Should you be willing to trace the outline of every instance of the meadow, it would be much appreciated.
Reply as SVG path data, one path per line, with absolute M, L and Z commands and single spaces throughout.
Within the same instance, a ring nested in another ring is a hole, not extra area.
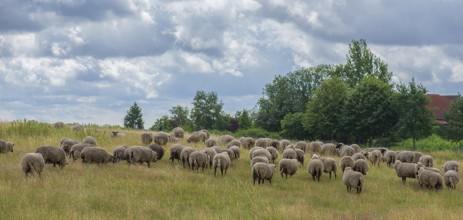
M 58 146 L 61 139 L 66 137 L 82 140 L 85 136 L 92 135 L 97 139 L 98 145 L 105 148 L 111 153 L 117 145 L 141 145 L 140 137 L 141 131 L 120 130 L 124 134 L 113 138 L 110 133 L 114 128 L 86 127 L 85 131 L 73 131 L 69 128 L 57 129 L 43 123 L 27 122 L 2 122 L 0 126 L 0 139 L 15 143 L 14 153 L 0 154 L 0 219 L 462 219 L 463 192 L 461 183 L 456 190 L 443 189 L 438 191 L 431 191 L 419 187 L 416 179 L 408 179 L 404 186 L 393 170 L 382 163 L 380 167 L 371 167 L 366 177 L 363 190 L 360 195 L 346 192 L 346 188 L 342 182 L 342 173 L 338 170 L 337 178 L 330 179 L 327 174 L 322 175 L 321 182 L 313 182 L 306 169 L 310 155 L 306 153 L 306 162 L 292 178 L 286 179 L 275 173 L 272 184 L 253 185 L 248 150 L 242 149 L 241 158 L 234 162 L 227 175 L 214 177 L 213 170 L 208 169 L 203 172 L 192 171 L 177 162 L 172 163 L 168 160 L 171 143 L 166 146 L 167 152 L 162 159 L 148 168 L 146 164 L 129 166 L 124 162 L 103 165 L 83 164 L 79 161 L 68 160 L 68 165 L 62 169 L 47 164 L 41 177 L 26 177 L 20 168 L 20 159 L 26 152 L 34 152 L 37 147 L 43 145 Z M 463 156 L 462 152 L 446 151 L 425 152 L 435 158 L 435 166 L 442 170 L 443 163 L 448 160 L 459 160 L 462 167 Z M 189 144 L 182 139 L 179 143 L 201 149 L 205 147 L 200 144 Z M 334 157 L 338 162 L 340 157 Z

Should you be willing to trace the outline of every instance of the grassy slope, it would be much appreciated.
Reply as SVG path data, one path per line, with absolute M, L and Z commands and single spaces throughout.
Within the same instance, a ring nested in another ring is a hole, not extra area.
M 339 171 L 337 179 L 330 180 L 327 175 L 323 175 L 320 183 L 312 181 L 306 170 L 306 164 L 300 168 L 295 176 L 286 180 L 275 174 L 272 185 L 266 183 L 261 186 L 253 185 L 247 150 L 243 150 L 241 159 L 235 162 L 225 177 L 214 177 L 212 170 L 196 173 L 184 168 L 176 162 L 173 164 L 167 160 L 169 153 L 151 167 L 135 165 L 130 167 L 124 162 L 105 165 L 84 165 L 79 161 L 71 162 L 63 169 L 55 168 L 51 165 L 46 165 L 42 178 L 25 178 L 20 167 L 20 157 L 27 152 L 33 152 L 39 145 L 57 145 L 62 137 L 69 137 L 80 139 L 87 135 L 95 135 L 99 145 L 111 152 L 118 145 L 140 145 L 139 133 L 127 131 L 125 136 L 112 138 L 109 130 L 95 129 L 88 129 L 86 133 L 76 133 L 65 129 L 43 135 L 33 135 L 26 138 L 12 134 L 3 138 L 15 143 L 15 152 L 6 154 L 0 154 L 0 219 L 115 219 L 151 219 L 155 218 L 198 219 L 303 219 L 312 218 L 331 219 L 386 219 L 415 219 L 425 216 L 432 219 L 461 219 L 462 189 L 461 185 L 454 191 L 445 189 L 437 192 L 425 190 L 418 187 L 416 180 L 411 180 L 404 186 L 396 175 L 394 170 L 385 166 L 370 168 L 362 194 L 347 193 Z M 450 152 L 436 152 L 433 156 L 437 158 L 436 166 L 440 168 L 445 160 L 462 158 L 461 154 Z M 198 149 L 203 146 L 195 145 Z M 169 142 L 167 149 L 171 146 Z

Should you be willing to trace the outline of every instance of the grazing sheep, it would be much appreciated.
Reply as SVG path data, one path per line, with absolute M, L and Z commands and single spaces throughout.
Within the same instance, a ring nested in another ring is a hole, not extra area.
M 181 159 L 180 157 L 181 151 L 186 147 L 180 144 L 175 144 L 171 146 L 170 151 L 170 156 L 169 160 L 173 161 L 171 162 L 173 163 L 176 158 L 179 162 Z
M 343 182 L 346 186 L 347 188 L 347 192 L 351 192 L 352 187 L 356 188 L 357 195 L 358 194 L 360 194 L 362 190 L 364 182 L 364 176 L 361 172 L 353 171 L 351 167 L 347 167 L 344 171 L 343 178 Z
M 230 142 L 234 140 L 234 137 L 230 135 L 223 135 L 218 137 L 218 142 L 220 146 L 225 146 Z
M 189 156 L 189 164 L 192 170 L 196 170 L 195 169 L 199 171 L 200 167 L 201 168 L 203 172 L 205 167 L 208 161 L 207 162 L 207 157 L 208 157 L 205 152 L 199 151 L 193 151 Z
M 274 148 L 278 150 L 280 145 L 280 142 L 277 140 L 272 140 L 269 142 L 269 146 Z
M 165 148 L 162 146 L 155 143 L 152 144 L 147 147 L 149 148 L 156 152 L 157 154 L 157 161 L 161 160 L 165 153 Z
M 443 179 L 441 174 L 428 170 L 426 170 L 424 166 L 420 166 L 418 170 L 418 176 L 417 174 L 418 181 L 421 187 L 424 185 L 425 186 L 430 190 L 434 188 L 437 190 L 442 188 L 444 183 Z
M 278 150 L 275 148 L 271 146 L 267 147 L 266 150 L 270 152 L 271 156 L 271 162 L 274 163 L 278 157 L 279 155 Z
M 207 156 L 208 157 L 207 160 L 208 158 L 209 167 L 212 168 L 213 162 L 212 158 L 217 154 L 217 153 L 214 148 L 206 148 L 202 150 Z
M 430 171 L 435 172 L 441 175 L 441 171 L 436 168 L 431 167 L 427 167 L 423 164 L 420 162 L 418 162 L 415 166 L 414 173 L 415 171 L 415 177 L 418 177 L 419 171 L 420 169 L 424 169 Z M 421 179 L 417 178 L 418 182 L 420 185 L 421 187 L 422 185 Z
M 336 145 L 335 145 L 331 143 L 326 143 L 321 145 L 321 149 L 320 151 L 321 155 L 337 155 Z
M 212 148 L 218 153 L 221 153 L 225 150 L 220 147 L 216 145 L 211 147 Z
M 141 142 L 145 145 L 147 146 L 153 142 L 153 135 L 150 133 L 144 132 L 146 133 L 142 133 L 140 137 Z
M 284 149 L 282 154 L 282 158 L 293 159 L 297 159 L 297 154 L 295 150 L 291 148 L 287 148 L 285 149 Z
M 385 151 L 383 156 L 383 160 L 386 162 L 387 166 L 391 167 L 394 164 L 397 159 L 397 153 L 394 151 L 386 150 L 388 151 Z
M 213 157 L 213 165 L 212 165 L 214 168 L 214 176 L 216 176 L 217 167 L 218 168 L 220 168 L 221 173 L 222 177 L 225 173 L 226 175 L 227 170 L 230 165 L 230 159 L 228 153 L 224 152 L 217 154 Z
M 119 162 L 121 160 L 127 160 L 127 159 L 124 154 L 125 150 L 130 146 L 119 146 L 115 148 L 113 152 L 113 156 L 115 157 L 116 162 Z
M 367 154 L 368 159 L 374 167 L 375 163 L 378 167 L 380 166 L 380 162 L 382 158 L 382 154 L 381 151 L 378 150 L 375 150 L 368 152 L 368 156 Z
M 4 153 L 6 154 L 8 152 L 13 152 L 13 150 L 14 144 L 12 143 L 1 140 L 0 141 L 0 153 Z
M 354 168 L 355 164 L 355 160 L 352 157 L 348 156 L 343 156 L 340 160 L 340 165 L 339 165 L 342 172 L 344 172 L 345 168 L 349 167 Z
M 255 146 L 256 146 L 260 147 L 265 148 L 269 146 L 269 142 L 267 138 L 258 138 L 255 142 Z
M 73 126 L 72 127 L 73 132 L 74 131 L 78 131 L 83 132 L 84 131 L 84 127 L 81 125 L 75 125 Z
M 354 153 L 352 156 L 352 158 L 355 162 L 355 160 L 362 159 L 366 160 L 367 159 L 363 153 L 357 152 L 358 153 Z
M 422 153 L 417 151 L 413 151 L 413 159 L 412 163 L 418 163 L 420 158 L 422 157 L 420 156 L 424 156 L 423 155 Z
M 187 139 L 187 143 L 197 143 L 201 142 L 204 143 L 208 138 L 208 133 L 207 133 L 203 131 L 196 131 L 192 133 L 191 133 L 189 137 Z
M 298 141 L 294 146 L 295 149 L 300 149 L 304 151 L 305 152 L 307 151 L 308 147 L 307 143 L 303 141 Z
M 239 147 L 237 146 L 231 146 L 229 149 L 233 151 L 235 156 L 235 159 L 239 159 L 241 154 L 241 151 Z
M 125 150 L 125 156 L 127 159 L 128 164 L 129 162 L 129 166 L 134 163 L 138 163 L 143 164 L 145 161 L 148 165 L 149 168 L 151 162 L 156 162 L 157 154 L 156 152 L 147 147 L 141 146 L 131 146 Z
M 246 149 L 249 149 L 255 145 L 255 140 L 253 138 L 249 137 L 241 137 L 240 140 L 241 146 Z
M 270 152 L 266 149 L 262 149 L 264 148 L 260 149 L 257 149 L 252 152 L 251 158 L 254 158 L 256 156 L 264 156 L 268 158 L 270 162 L 271 160 L 272 162 L 272 156 Z
M 459 177 L 458 173 L 454 170 L 448 170 L 444 175 L 444 184 L 450 189 L 456 189 L 456 186 L 459 182 L 460 177 Z
M 266 149 L 261 147 L 255 146 L 257 147 L 252 147 L 249 151 L 249 158 L 252 159 L 252 154 L 255 150 L 260 149 Z
M 367 161 L 363 159 L 359 159 L 355 161 L 354 164 L 353 170 L 359 172 L 360 172 L 364 175 L 368 175 L 367 174 L 369 167 Z
M 169 138 L 168 142 L 178 142 L 180 139 L 169 134 Z
M 282 150 L 286 149 L 286 147 L 287 147 L 292 144 L 291 143 L 289 140 L 284 139 L 282 140 L 281 140 L 279 145 Z
M 56 122 L 52 125 L 54 125 L 54 128 L 60 129 L 65 127 L 65 124 L 62 122 Z
M 312 141 L 312 143 L 311 141 L 309 145 L 309 149 L 308 151 L 312 154 L 320 154 L 321 152 L 321 147 L 323 143 L 319 141 Z
M 63 149 L 59 147 L 47 146 L 41 146 L 37 148 L 35 153 L 41 153 L 46 164 L 47 163 L 53 164 L 55 168 L 57 164 L 58 165 L 62 168 L 66 165 L 66 155 Z
M 355 151 L 355 153 L 361 152 L 361 149 L 359 145 L 357 144 L 352 144 L 350 145 Z
M 337 178 L 336 174 L 337 170 L 336 160 L 332 158 L 326 157 L 321 157 L 320 159 L 323 163 L 324 168 L 323 172 L 328 173 L 329 173 L 330 180 L 331 178 L 332 173 L 334 173 L 335 178 Z
M 239 149 L 241 146 L 241 142 L 237 140 L 233 140 L 226 145 L 227 148 L 231 148 L 233 146 L 237 146 Z
M 268 158 L 264 156 L 257 156 L 253 158 L 252 157 L 251 163 L 251 167 L 255 164 L 259 162 L 268 163 L 270 163 Z
M 433 158 L 431 156 L 427 155 L 422 155 L 419 160 L 419 162 L 423 164 L 424 166 L 429 167 L 433 167 Z
M 180 154 L 180 158 L 182 162 L 184 168 L 185 168 L 185 164 L 190 165 L 188 162 L 189 162 L 189 158 L 190 154 L 196 151 L 196 149 L 191 147 L 187 147 L 183 148 Z
M 209 139 L 210 137 L 210 132 L 206 129 L 202 129 L 198 131 L 201 132 L 205 134 L 206 136 L 205 135 L 205 140 Z M 201 133 L 200 135 L 202 135 Z
M 416 164 L 412 163 L 406 163 L 399 160 L 396 160 L 394 164 L 394 167 L 396 171 L 397 176 L 402 178 L 402 183 L 405 184 L 406 182 L 406 178 L 416 178 L 415 169 Z
M 310 175 L 312 176 L 314 182 L 317 177 L 318 182 L 320 181 L 320 177 L 323 171 L 324 171 L 324 167 L 323 162 L 319 159 L 318 155 L 314 154 L 313 156 L 312 154 L 312 158 L 309 162 L 307 168 Z
M 268 164 L 259 162 L 255 164 L 254 164 L 252 168 L 253 183 L 255 184 L 257 178 L 258 182 L 258 184 L 263 184 L 265 180 L 268 180 L 270 184 L 271 184 L 273 176 L 275 171 L 275 167 L 277 167 L 273 164 Z
M 177 127 L 173 129 L 172 132 L 173 136 L 177 138 L 182 139 L 184 138 L 184 133 L 185 133 L 183 128 L 179 127 Z
M 82 142 L 83 143 L 85 143 L 90 144 L 95 146 L 97 145 L 96 140 L 96 138 L 92 136 L 88 136 L 84 138 Z
M 80 155 L 83 163 L 94 163 L 101 164 L 99 163 L 105 164 L 111 162 L 116 162 L 116 161 L 115 157 L 108 152 L 103 148 L 99 147 L 89 147 L 84 149 L 83 149 Z
M 85 143 L 78 143 L 74 145 L 73 145 L 69 153 L 69 157 L 73 159 L 73 161 L 74 161 L 80 158 L 80 154 L 83 149 L 89 147 L 94 147 L 96 146 L 91 144 Z
M 80 142 L 77 142 L 79 141 L 72 139 L 66 138 L 62 140 L 60 144 L 60 147 L 65 151 L 66 155 L 69 155 L 69 153 L 71 149 L 72 146 Z
M 301 164 L 302 165 L 304 164 L 305 158 L 304 159 L 305 154 L 303 150 L 299 149 L 295 149 L 296 154 L 296 158 Z
M 419 158 L 423 155 L 422 154 L 421 152 L 413 151 L 401 151 L 401 152 L 397 154 L 397 160 L 399 160 L 406 163 L 417 163 L 419 162 Z
M 459 172 L 459 163 L 456 161 L 449 161 L 445 162 L 445 163 L 443 167 L 444 168 L 444 172 L 447 172 L 449 170 L 456 170 L 454 171 Z
M 355 149 L 353 147 L 345 145 L 343 145 L 343 146 L 340 150 L 340 157 L 347 156 L 351 156 L 355 153 Z
M 22 157 L 21 161 L 21 165 L 22 169 L 26 176 L 27 178 L 28 174 L 32 175 L 35 171 L 40 177 L 45 165 L 45 161 L 41 153 L 27 153 Z
M 279 170 L 282 178 L 284 174 L 286 177 L 286 179 L 289 174 L 291 178 L 297 171 L 299 163 L 297 159 L 286 159 L 284 158 L 280 160 L 279 165 Z
M 211 139 L 207 139 L 205 142 L 205 145 L 206 147 L 210 147 L 218 145 L 218 143 L 216 139 L 210 138 Z
M 153 135 L 153 142 L 159 145 L 164 146 L 168 143 L 170 136 L 168 133 L 164 132 L 158 132 Z
M 235 153 L 230 149 L 223 149 L 223 152 L 227 152 L 228 153 L 231 160 L 232 161 L 236 159 L 235 157 Z

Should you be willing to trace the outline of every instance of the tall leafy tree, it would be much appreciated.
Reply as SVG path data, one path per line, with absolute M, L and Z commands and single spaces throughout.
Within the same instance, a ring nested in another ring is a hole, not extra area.
M 326 79 L 331 75 L 332 67 L 328 65 L 321 65 L 316 67 L 304 68 L 289 73 L 285 75 L 277 75 L 272 82 L 266 85 L 263 92 L 263 97 L 259 98 L 257 104 L 256 121 L 256 125 L 269 131 L 277 132 L 281 130 L 280 123 L 286 114 L 305 111 L 305 105 L 314 90 Z
M 223 102 L 219 99 L 217 93 L 213 92 L 197 91 L 192 103 L 193 107 L 190 114 L 190 117 L 193 123 L 195 129 L 223 129 L 225 124 L 222 113 Z
M 285 116 L 281 122 L 282 131 L 280 132 L 283 137 L 290 139 L 294 139 L 301 140 L 310 138 L 308 133 L 304 130 L 303 124 L 302 124 L 304 116 L 304 113 L 298 112 L 294 113 L 290 113 Z
M 442 126 L 442 136 L 447 139 L 458 142 L 459 141 L 463 141 L 463 96 L 461 96 L 453 102 L 448 112 L 444 113 L 444 119 L 449 123 L 447 124 Z
M 150 129 L 150 130 L 159 131 L 171 131 L 174 127 L 172 126 L 173 122 L 171 118 L 170 118 L 166 115 L 165 115 L 160 118 L 158 118 Z
M 413 149 L 416 149 L 416 141 L 418 138 L 425 137 L 431 134 L 432 130 L 432 111 L 426 108 L 429 101 L 426 96 L 427 89 L 423 85 L 415 83 L 414 78 L 408 85 L 400 84 L 397 87 L 397 92 L 395 96 L 394 102 L 396 110 L 399 115 L 399 120 L 396 126 L 399 134 L 403 137 L 408 138 L 412 138 L 413 145 Z
M 393 93 L 392 86 L 374 77 L 366 77 L 358 84 L 350 94 L 347 99 L 344 112 L 344 126 L 355 138 L 356 136 L 358 142 L 368 142 L 368 145 L 371 146 L 375 138 L 380 137 L 391 129 L 397 122 L 397 115 L 393 108 L 392 103 Z
M 244 110 L 236 112 L 235 117 L 238 123 L 238 129 L 248 129 L 252 127 L 252 120 L 250 114 L 248 110 L 244 109 Z
M 341 141 L 341 139 L 346 137 L 345 130 L 343 126 L 343 115 L 345 103 L 348 95 L 348 87 L 339 77 L 333 77 L 333 78 L 325 81 L 314 93 L 311 99 L 307 103 L 307 107 L 304 115 L 303 124 L 306 131 L 317 139 L 326 140 L 334 140 Z
M 175 105 L 177 106 L 173 106 L 169 111 L 171 115 L 172 125 L 172 127 L 191 127 L 191 121 L 189 117 L 189 110 L 187 106 L 183 107 L 179 105 Z
M 124 127 L 127 128 L 144 129 L 144 122 L 142 116 L 141 108 L 138 106 L 136 102 L 134 102 L 134 103 L 129 109 L 127 112 L 126 116 L 124 118 Z

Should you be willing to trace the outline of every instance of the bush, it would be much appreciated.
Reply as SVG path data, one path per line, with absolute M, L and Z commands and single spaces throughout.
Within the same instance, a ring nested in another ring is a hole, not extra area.
M 234 136 L 237 137 L 244 137 L 242 136 L 257 138 L 264 138 L 281 139 L 280 135 L 278 133 L 270 132 L 260 128 L 252 128 L 250 129 L 242 130 L 238 130 L 235 134 Z
M 435 134 L 432 134 L 426 138 L 418 140 L 417 139 L 416 146 L 416 150 L 421 151 L 431 151 L 450 150 L 454 150 L 458 149 L 460 144 L 458 143 L 446 140 Z M 397 147 L 403 149 L 411 149 L 412 147 L 412 139 L 407 139 L 397 143 Z

